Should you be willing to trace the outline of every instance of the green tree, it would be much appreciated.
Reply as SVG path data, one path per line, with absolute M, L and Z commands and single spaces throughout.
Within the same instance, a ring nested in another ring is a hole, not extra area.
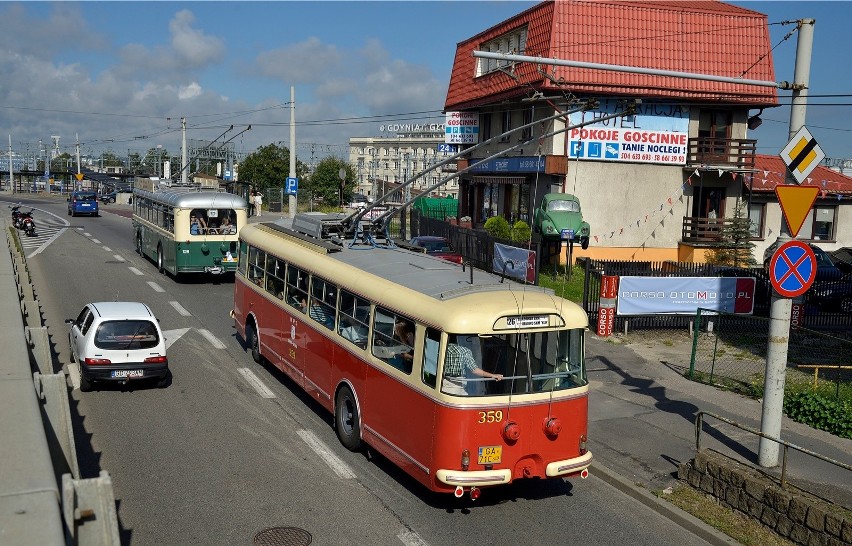
M 721 224 L 720 239 L 720 245 L 708 253 L 707 262 L 716 265 L 724 265 L 738 267 L 748 267 L 758 264 L 752 253 L 755 245 L 752 241 L 751 226 L 750 221 L 745 213 L 747 204 L 741 200 L 735 208 L 734 215 L 728 222 Z
M 341 198 L 345 204 L 350 201 L 356 184 L 356 174 L 354 168 L 349 164 L 337 158 L 329 156 L 321 160 L 317 165 L 306 184 L 306 188 L 316 197 L 322 197 L 324 203 L 331 205 L 340 204 Z M 339 174 L 341 168 L 345 170 L 345 179 L 342 184 Z
M 254 185 L 256 189 L 278 188 L 284 185 L 289 174 L 290 152 L 287 147 L 273 143 L 258 148 L 255 152 L 248 155 L 239 165 L 239 178 L 241 182 L 246 182 Z M 307 170 L 306 166 L 297 159 L 296 164 L 296 176 L 301 179 Z

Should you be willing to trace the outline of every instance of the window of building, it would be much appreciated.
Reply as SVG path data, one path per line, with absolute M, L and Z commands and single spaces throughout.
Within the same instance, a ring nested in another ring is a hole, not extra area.
M 511 130 L 512 128 L 512 114 L 511 110 L 504 110 L 501 114 L 501 134 Z M 505 135 L 499 140 L 502 142 L 508 142 L 510 138 L 510 135 Z
M 531 105 L 523 111 L 523 118 L 522 125 L 526 125 L 532 123 L 534 118 L 534 106 Z M 532 138 L 533 134 L 533 128 L 532 126 L 523 130 L 519 140 L 527 140 Z
M 484 43 L 480 44 L 479 50 L 488 52 L 520 55 L 524 54 L 525 50 L 527 35 L 527 27 L 525 25 Z M 475 68 L 475 77 L 482 76 L 512 64 L 508 61 L 492 59 L 485 59 L 477 58 Z
M 830 206 L 815 206 L 811 210 L 805 220 L 798 234 L 798 238 L 823 241 L 830 241 L 835 240 L 836 236 L 835 230 L 836 222 L 836 207 Z
M 480 116 L 481 131 L 482 137 L 482 141 L 489 140 L 492 136 L 492 113 L 481 113 Z
M 752 203 L 749 205 L 748 216 L 750 223 L 750 232 L 752 237 L 756 239 L 762 239 L 764 231 L 765 211 L 765 204 L 759 203 Z

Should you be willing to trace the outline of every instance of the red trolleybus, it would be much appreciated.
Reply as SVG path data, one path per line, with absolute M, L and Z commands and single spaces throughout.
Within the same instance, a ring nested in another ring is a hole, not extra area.
M 337 435 L 343 445 L 354 452 L 366 442 L 431 490 L 478 498 L 483 487 L 510 483 L 515 479 L 586 476 L 593 455 L 587 450 L 588 386 L 584 364 L 584 334 L 589 322 L 582 308 L 540 287 L 503 281 L 497 276 L 391 245 L 356 247 L 298 233 L 275 223 L 256 223 L 241 229 L 233 315 L 237 328 L 257 362 L 264 358 L 289 376 L 334 415 Z

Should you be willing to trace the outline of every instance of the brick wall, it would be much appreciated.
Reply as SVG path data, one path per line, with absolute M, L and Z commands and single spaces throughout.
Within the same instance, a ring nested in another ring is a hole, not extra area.
M 842 546 L 852 544 L 852 512 L 789 486 L 785 489 L 781 489 L 778 481 L 756 470 L 715 452 L 703 450 L 692 460 L 681 464 L 678 471 L 679 478 L 691 486 L 716 498 L 720 503 L 761 523 L 781 536 L 795 543 L 810 546 Z

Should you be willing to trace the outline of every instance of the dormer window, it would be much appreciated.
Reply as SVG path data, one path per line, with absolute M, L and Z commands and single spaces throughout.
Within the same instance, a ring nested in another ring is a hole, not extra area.
M 511 54 L 524 55 L 527 36 L 527 27 L 524 26 L 480 45 L 479 50 L 494 53 Z M 478 77 L 498 70 L 502 68 L 506 68 L 512 64 L 508 61 L 490 59 L 476 58 L 476 75 L 474 76 Z

